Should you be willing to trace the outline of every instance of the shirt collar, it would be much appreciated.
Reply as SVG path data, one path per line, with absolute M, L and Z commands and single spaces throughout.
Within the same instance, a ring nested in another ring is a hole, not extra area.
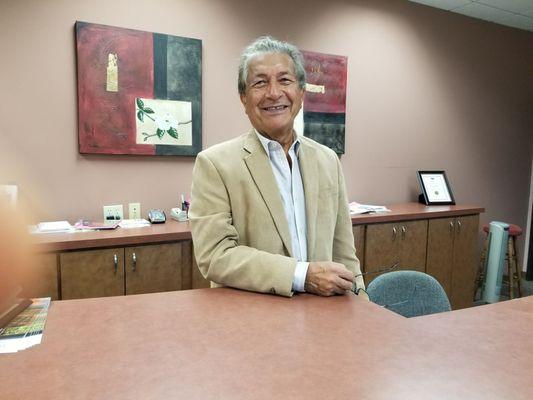
M 279 143 L 266 137 L 261 134 L 254 128 L 254 131 L 259 139 L 266 153 L 269 157 L 270 159 L 270 155 L 269 144 L 272 143 Z M 289 150 L 289 152 L 292 148 L 297 156 L 298 154 L 301 142 L 299 136 L 296 132 L 294 133 L 295 139 Z

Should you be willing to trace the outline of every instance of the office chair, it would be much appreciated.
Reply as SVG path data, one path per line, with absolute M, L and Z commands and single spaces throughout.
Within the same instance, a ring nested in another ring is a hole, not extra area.
M 446 294 L 439 282 L 431 276 L 421 272 L 404 270 L 391 272 L 381 275 L 376 278 L 368 285 L 367 292 L 371 301 L 395 312 L 405 317 L 412 317 L 442 312 L 451 310 L 450 303 Z

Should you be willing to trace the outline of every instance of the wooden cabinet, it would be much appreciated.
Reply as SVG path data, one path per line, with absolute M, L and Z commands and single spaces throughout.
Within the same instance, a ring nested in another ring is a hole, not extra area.
M 443 287 L 449 298 L 451 297 L 452 274 L 453 256 L 453 249 L 455 233 L 455 226 L 454 224 L 455 218 L 438 218 L 429 221 L 428 232 L 427 265 L 426 272 L 438 280 Z
M 433 276 L 441 283 L 449 298 L 453 309 L 458 309 L 472 306 L 475 276 L 478 258 L 478 236 L 479 214 L 449 218 L 434 218 L 425 220 L 409 221 L 395 223 L 369 224 L 366 228 L 364 267 L 366 273 L 365 282 L 367 284 L 380 274 L 379 271 L 398 262 L 398 270 L 407 269 L 425 272 Z
M 365 235 L 366 227 L 363 225 L 357 225 L 353 227 L 354 244 L 356 251 L 356 255 L 360 262 L 361 271 L 364 272 L 364 257 L 365 239 Z
M 190 241 L 182 242 L 119 248 L 77 251 L 60 253 L 61 287 L 62 299 L 83 298 L 145 293 L 178 290 L 182 289 L 184 281 L 189 280 L 184 286 L 190 286 Z
M 43 297 L 49 297 L 53 300 L 59 299 L 59 295 L 58 256 L 56 253 L 43 253 L 35 256 L 35 262 L 34 269 L 31 270 L 25 281 L 23 295 L 30 298 Z
M 60 253 L 61 289 L 62 299 L 71 299 L 123 295 L 125 291 L 124 276 L 124 248 L 110 248 L 112 249 L 91 250 Z
M 151 245 L 125 248 L 125 294 L 137 294 L 179 290 L 182 288 L 182 247 L 181 243 L 173 243 L 169 244 Z
M 398 224 L 400 238 L 399 245 L 399 252 L 400 256 L 399 259 L 400 264 L 398 268 L 402 269 L 417 270 L 415 271 L 425 272 L 426 266 L 426 252 L 428 221 L 426 220 L 421 220 L 417 221 L 409 221 Z
M 378 271 L 385 269 L 396 263 L 400 263 L 397 269 L 406 269 L 424 272 L 426 264 L 426 254 L 427 232 L 428 220 L 419 220 L 395 223 L 375 224 L 366 226 L 366 237 L 364 263 L 365 273 L 366 271 L 365 281 L 367 284 L 380 274 Z
M 453 309 L 458 309 L 472 306 L 473 302 L 476 272 L 479 260 L 478 253 L 478 239 L 479 215 L 473 215 L 471 216 L 457 218 L 456 230 L 456 234 L 454 242 L 454 255 L 452 267 L 452 286 L 451 301 Z
M 429 220 L 428 237 L 427 273 L 433 276 L 441 283 L 449 298 L 454 310 L 471 306 L 473 301 L 475 276 L 478 258 L 477 248 L 479 219 L 479 215 L 472 215 L 453 218 L 441 218 Z
M 194 256 L 194 249 L 192 252 L 192 287 L 193 289 L 202 288 L 209 288 L 211 282 L 203 277 L 203 276 L 199 269 Z
M 378 274 L 376 271 L 380 270 L 387 266 L 390 266 L 399 261 L 398 246 L 398 232 L 395 224 L 392 223 L 368 225 L 366 229 L 365 249 L 364 260 L 365 263 L 364 268 L 366 274 L 364 278 L 366 284 L 370 283 Z
M 57 234 L 36 236 L 41 270 L 39 281 L 29 295 L 64 299 L 107 296 L 210 287 L 210 282 L 204 279 L 195 263 L 189 224 L 169 220 L 164 224 L 159 224 L 140 229 Z M 352 218 L 354 242 L 365 280 L 367 284 L 378 275 L 378 271 L 399 263 L 398 269 L 409 269 L 427 272 L 437 278 L 448 294 L 454 308 L 461 308 L 471 305 L 478 250 L 477 244 L 479 215 L 483 208 L 466 206 L 442 206 L 428 207 L 415 202 L 397 205 L 389 205 L 390 212 L 356 216 Z

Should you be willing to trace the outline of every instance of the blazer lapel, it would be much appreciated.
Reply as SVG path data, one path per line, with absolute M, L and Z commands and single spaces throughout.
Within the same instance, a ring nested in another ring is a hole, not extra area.
M 243 158 L 255 183 L 259 190 L 273 219 L 278 232 L 289 255 L 293 257 L 289 231 L 279 190 L 270 163 L 269 159 L 256 135 L 255 131 L 252 130 L 244 139 L 244 150 L 249 153 Z
M 301 144 L 298 157 L 304 189 L 306 210 L 307 234 L 307 246 L 308 260 L 314 260 L 315 256 L 316 224 L 318 206 L 319 184 L 318 169 L 315 154 L 315 149 L 306 144 L 304 140 L 301 139 Z

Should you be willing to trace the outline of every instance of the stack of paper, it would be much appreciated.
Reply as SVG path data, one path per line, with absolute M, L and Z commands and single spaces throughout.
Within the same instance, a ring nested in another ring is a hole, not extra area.
M 149 221 L 145 219 L 123 219 L 118 225 L 122 228 L 135 228 L 149 226 L 151 225 Z
M 34 298 L 29 306 L 17 316 L 6 326 L 0 329 L 0 353 L 13 353 L 30 347 L 40 343 L 42 339 L 43 332 L 50 304 L 50 298 Z
M 109 230 L 116 229 L 119 225 L 120 221 L 116 220 L 102 221 L 88 221 L 83 219 L 76 222 L 74 226 L 75 230 Z
M 356 202 L 352 202 L 349 204 L 350 214 L 353 215 L 360 214 L 364 214 L 374 212 L 390 212 L 390 209 L 386 208 L 385 206 L 367 205 L 360 204 Z
M 50 222 L 42 222 L 37 225 L 37 232 L 45 233 L 46 232 L 68 232 L 72 230 L 73 230 L 73 228 L 71 224 L 67 221 L 54 221 Z

